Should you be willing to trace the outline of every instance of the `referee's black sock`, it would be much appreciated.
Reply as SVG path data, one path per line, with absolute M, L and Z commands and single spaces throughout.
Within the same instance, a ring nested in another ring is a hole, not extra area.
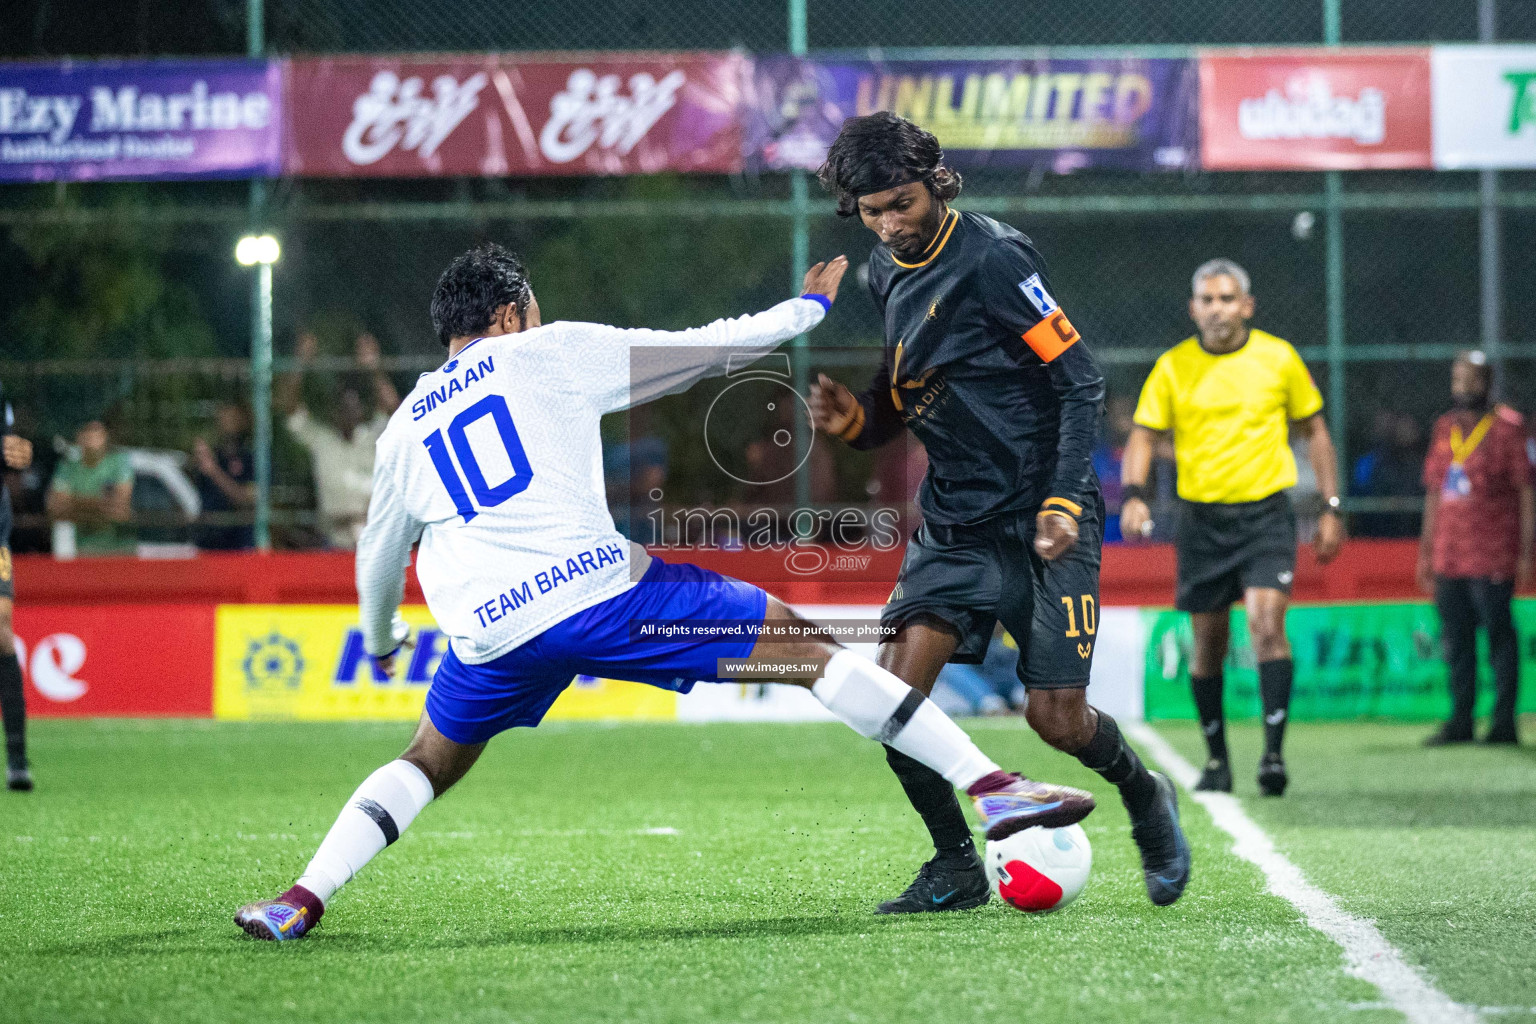
M 25 748 L 25 708 L 21 669 L 15 652 L 0 656 L 0 719 L 3 723 L 6 744 L 7 766 L 13 769 L 25 768 L 27 764 Z
M 1128 811 L 1134 819 L 1147 811 L 1157 796 L 1156 783 L 1136 753 L 1125 741 L 1114 719 L 1106 713 L 1095 709 L 1098 720 L 1094 734 L 1086 746 L 1074 753 L 1080 762 L 1117 787 Z
M 1228 760 L 1223 707 L 1224 678 L 1219 670 L 1215 675 L 1202 677 L 1191 675 L 1191 687 L 1202 731 L 1205 737 L 1210 759 L 1224 761 Z
M 929 831 L 937 853 L 942 858 L 960 857 L 969 860 L 976 856 L 970 828 L 951 784 L 936 772 L 914 759 L 887 745 L 886 752 L 888 763 L 901 783 L 909 801 L 922 818 Z
M 1273 660 L 1259 663 L 1260 691 L 1264 722 L 1265 754 L 1280 756 L 1290 707 L 1293 682 L 1293 659 L 1286 658 Z

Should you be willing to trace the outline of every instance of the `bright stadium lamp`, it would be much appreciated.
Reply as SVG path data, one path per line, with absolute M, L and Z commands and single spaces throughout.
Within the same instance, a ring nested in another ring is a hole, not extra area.
M 258 235 L 248 235 L 239 239 L 235 251 L 236 259 L 242 266 L 269 265 L 278 261 L 280 254 L 280 247 L 276 238 L 268 234 Z
M 281 257 L 278 239 L 269 234 L 241 236 L 235 248 L 235 258 L 242 266 L 258 268 L 253 284 L 252 309 L 252 401 L 254 437 L 253 466 L 256 490 L 253 530 L 257 550 L 270 551 L 272 421 L 271 416 L 272 358 L 272 266 Z

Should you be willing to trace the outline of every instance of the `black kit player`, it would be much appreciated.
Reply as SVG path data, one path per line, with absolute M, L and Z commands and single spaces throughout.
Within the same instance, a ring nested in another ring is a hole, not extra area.
M 988 217 L 949 209 L 962 184 L 933 135 L 893 113 L 879 113 L 847 120 L 818 175 L 845 217 L 857 216 L 881 238 L 870 259 L 869 285 L 886 327 L 883 366 L 860 396 L 822 374 L 810 401 L 817 427 L 859 449 L 875 448 L 909 428 L 926 449 L 930 467 L 918 498 L 924 521 L 911 539 L 881 623 L 898 631 L 879 648 L 878 663 L 926 695 L 946 661 L 980 662 L 997 621 L 1020 643 L 1018 674 L 1028 692 L 1027 720 L 1040 736 L 1116 785 L 1129 812 L 1150 898 L 1161 907 L 1180 898 L 1189 879 L 1190 859 L 1171 782 L 1145 768 L 1112 719 L 1085 700 L 1096 636 L 1104 506 L 1089 460 L 1101 419 L 1104 385 L 1097 363 L 1054 299 L 1040 256 L 1025 235 Z M 879 913 L 923 912 L 978 907 L 990 898 L 984 870 L 953 788 L 935 773 L 888 746 L 886 758 L 930 832 L 937 852 L 902 895 L 879 906 Z
M 22 671 L 16 652 L 12 620 L 14 593 L 13 569 L 10 547 L 12 512 L 10 496 L 0 476 L 0 718 L 5 736 L 7 763 L 7 789 L 27 792 L 34 787 L 25 752 L 25 709 Z M 0 411 L 3 415 L 3 439 L 0 443 L 0 460 L 6 470 L 22 471 L 30 467 L 33 455 L 31 442 L 9 432 L 13 422 L 12 408 L 0 388 Z

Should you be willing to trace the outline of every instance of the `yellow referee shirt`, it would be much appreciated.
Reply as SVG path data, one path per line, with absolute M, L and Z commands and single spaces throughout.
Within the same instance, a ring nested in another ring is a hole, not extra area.
M 1213 356 L 1193 336 L 1162 354 L 1144 385 L 1134 417 L 1136 423 L 1151 430 L 1173 430 L 1179 497 L 1204 504 L 1258 501 L 1296 483 L 1297 471 L 1288 436 L 1288 421 L 1307 418 L 1322 410 L 1322 398 L 1302 360 L 1290 343 L 1262 331 L 1251 329 L 1247 343 L 1235 352 Z

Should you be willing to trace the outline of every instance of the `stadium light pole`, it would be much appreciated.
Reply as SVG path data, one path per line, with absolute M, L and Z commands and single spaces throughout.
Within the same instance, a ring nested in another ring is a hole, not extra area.
M 1503 286 L 1502 273 L 1502 240 L 1500 214 L 1498 206 L 1499 172 L 1493 169 L 1484 169 L 1479 172 L 1480 303 L 1480 343 L 1492 366 L 1496 387 L 1502 385 L 1505 374 L 1502 317 Z M 1497 15 L 1496 0 L 1478 0 L 1479 41 L 1486 44 L 1495 42 L 1497 37 Z
M 254 528 L 256 548 L 263 552 L 271 550 L 271 462 L 273 435 L 271 407 L 272 375 L 272 266 L 280 258 L 280 247 L 276 238 L 269 234 L 243 236 L 238 242 L 235 251 L 236 261 L 243 266 L 256 268 L 253 292 L 252 327 L 252 391 L 254 470 L 256 493 Z
M 791 171 L 792 233 L 792 293 L 797 295 L 809 266 L 809 232 L 808 221 L 809 193 L 806 171 L 796 168 Z M 798 508 L 808 507 L 811 498 L 809 448 L 814 442 L 814 429 L 797 422 L 796 439 L 795 501 Z M 808 41 L 806 0 L 787 0 L 788 45 L 791 56 L 805 56 Z M 802 334 L 792 341 L 794 355 L 792 369 L 795 393 L 808 397 L 809 385 L 808 365 L 808 337 Z
M 243 265 L 259 267 L 253 286 L 252 361 L 253 469 L 256 480 L 256 499 L 253 530 L 258 551 L 270 551 L 272 429 L 271 418 L 272 353 L 271 338 L 271 266 L 281 253 L 277 241 L 264 231 L 266 215 L 266 180 L 254 176 L 249 182 L 247 236 L 237 245 L 236 256 Z M 246 0 L 246 46 L 248 59 L 259 60 L 265 56 L 265 37 L 264 0 Z M 271 260 L 248 263 L 240 259 L 239 245 L 245 245 L 253 239 L 265 239 L 270 242 L 270 249 L 263 243 L 247 252 L 254 257 L 270 251 Z
M 1348 422 L 1345 340 L 1346 336 L 1344 244 L 1342 215 L 1343 181 L 1340 170 L 1324 171 L 1325 185 L 1325 269 L 1326 344 L 1329 379 L 1328 393 L 1329 417 L 1334 424 L 1336 474 L 1342 494 L 1347 494 Z M 1323 0 L 1323 30 L 1325 46 L 1336 47 L 1342 43 L 1342 0 Z

